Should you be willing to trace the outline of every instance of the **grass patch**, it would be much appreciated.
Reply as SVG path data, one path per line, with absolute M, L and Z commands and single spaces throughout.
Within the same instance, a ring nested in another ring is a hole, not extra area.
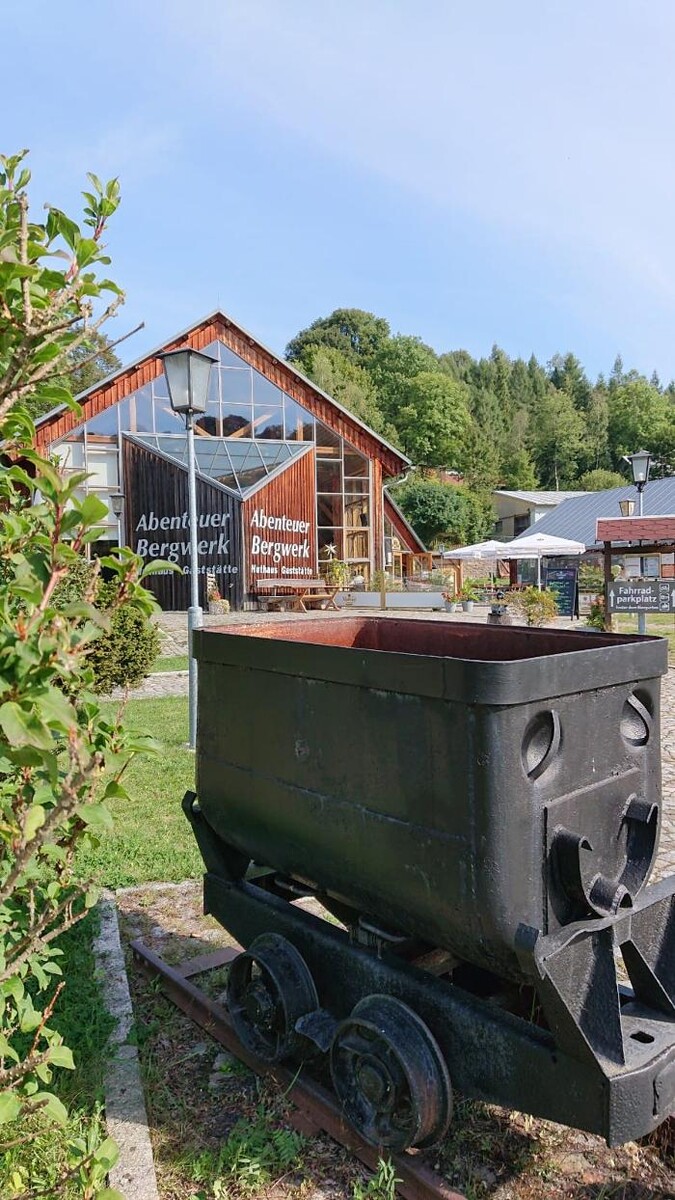
M 115 1023 L 102 1002 L 99 976 L 93 952 L 93 943 L 99 928 L 98 913 L 94 910 L 57 941 L 64 954 L 59 961 L 66 984 L 58 1000 L 50 1023 L 62 1034 L 65 1044 L 73 1051 L 75 1071 L 55 1070 L 50 1087 L 69 1109 L 69 1121 L 62 1127 L 48 1122 L 38 1114 L 0 1128 L 0 1195 L 7 1198 L 21 1194 L 30 1186 L 50 1196 L 56 1193 L 58 1183 L 70 1170 L 77 1154 L 92 1152 L 107 1137 L 102 1117 L 103 1077 L 109 1036 Z M 91 1166 L 76 1172 L 62 1194 L 69 1199 L 89 1194 L 87 1187 L 103 1181 L 105 1169 Z
M 66 985 L 55 1006 L 53 1022 L 73 1052 L 76 1068 L 75 1072 L 57 1071 L 53 1077 L 56 1092 L 69 1109 L 76 1107 L 91 1109 L 96 1102 L 103 1100 L 103 1079 L 108 1038 L 116 1023 L 102 1003 L 99 973 L 92 945 L 100 927 L 98 912 L 94 909 L 76 925 L 60 937 L 58 944 L 64 953 L 60 962 Z
M 161 743 L 160 754 L 137 758 L 125 772 L 124 781 L 129 800 L 112 800 L 109 805 L 115 822 L 113 831 L 102 839 L 100 846 L 94 850 L 82 848 L 78 853 L 77 870 L 82 877 L 94 877 L 102 884 L 112 889 L 155 881 L 173 882 L 201 876 L 203 864 L 190 829 L 181 810 L 183 793 L 194 786 L 194 754 L 186 749 L 188 725 L 188 698 L 180 696 L 149 700 L 130 700 L 124 720 L 127 726 L 152 735 Z M 102 706 L 113 711 L 115 706 L 110 702 Z
M 675 615 L 655 613 L 646 615 L 646 634 L 654 636 L 667 638 L 670 658 L 675 658 Z M 614 628 L 618 633 L 638 634 L 638 616 L 622 614 L 614 618 Z
M 174 656 L 161 656 L 157 658 L 150 669 L 150 673 L 153 674 L 164 672 L 184 670 L 188 669 L 188 655 L 176 655 Z

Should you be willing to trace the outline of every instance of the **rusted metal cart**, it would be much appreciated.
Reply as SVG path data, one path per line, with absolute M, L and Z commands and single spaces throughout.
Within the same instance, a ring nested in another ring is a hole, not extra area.
M 368 1142 L 394 1150 L 431 1144 L 443 1134 L 451 1117 L 453 1084 L 463 1093 L 601 1134 L 613 1145 L 649 1132 L 675 1108 L 675 878 L 645 889 L 656 853 L 661 815 L 659 724 L 660 677 L 667 668 L 666 644 L 658 639 L 349 616 L 198 632 L 200 675 L 196 792 L 183 802 L 205 862 L 204 906 L 247 948 L 231 967 L 228 994 L 231 1017 L 242 1042 L 267 1062 L 327 1053 L 333 1084 L 346 1116 Z M 299 897 L 314 896 L 314 912 L 293 902 Z

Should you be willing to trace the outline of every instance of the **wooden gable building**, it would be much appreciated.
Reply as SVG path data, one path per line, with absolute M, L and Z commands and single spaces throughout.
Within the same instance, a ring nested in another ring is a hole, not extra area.
M 374 571 L 392 560 L 392 547 L 405 557 L 425 550 L 384 490 L 386 483 L 410 466 L 405 456 L 287 363 L 277 357 L 224 314 L 215 312 L 161 347 L 105 379 L 78 397 L 81 413 L 62 408 L 46 415 L 37 423 L 37 447 L 57 456 L 65 470 L 89 472 L 85 488 L 98 494 L 109 506 L 98 551 L 122 542 L 149 561 L 163 558 L 183 568 L 151 576 L 149 582 L 164 609 L 185 609 L 188 605 L 190 563 L 187 509 L 187 442 L 183 419 L 171 411 L 160 352 L 189 346 L 213 356 L 207 412 L 195 422 L 199 521 L 198 566 L 204 604 L 207 578 L 214 579 L 222 596 L 238 609 L 254 600 L 257 580 L 265 576 L 299 578 L 316 576 L 334 556 L 348 564 L 351 573 L 368 583 Z

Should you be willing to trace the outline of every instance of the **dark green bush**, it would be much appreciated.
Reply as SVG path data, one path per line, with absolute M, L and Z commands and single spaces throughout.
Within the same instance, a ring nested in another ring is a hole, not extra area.
M 95 602 L 98 608 L 110 614 L 111 632 L 102 634 L 92 643 L 87 660 L 94 673 L 94 692 L 106 694 L 116 687 L 136 687 L 147 676 L 160 648 L 159 631 L 152 621 L 137 609 L 126 604 L 114 609 L 119 586 L 117 582 L 99 580 L 96 585 Z M 64 607 L 83 598 L 91 584 L 96 567 L 83 558 L 70 566 L 68 574 L 55 592 L 55 602 L 58 607 Z

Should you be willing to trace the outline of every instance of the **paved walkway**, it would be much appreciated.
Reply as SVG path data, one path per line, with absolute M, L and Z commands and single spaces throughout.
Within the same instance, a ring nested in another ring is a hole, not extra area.
M 662 702 L 661 741 L 663 784 L 663 818 L 661 838 L 655 874 L 656 879 L 675 872 L 675 668 L 671 668 L 662 680 Z M 164 673 L 148 677 L 142 686 L 133 693 L 134 697 L 149 698 L 187 694 L 188 683 L 187 671 Z M 159 619 L 162 636 L 162 654 L 167 655 L 187 654 L 187 636 L 186 615 L 182 613 L 163 613 Z M 303 614 L 242 612 L 219 616 L 204 614 L 205 625 L 212 627 L 222 625 L 241 625 L 301 619 Z M 405 614 L 406 618 L 485 623 L 487 609 L 479 607 L 473 614 L 450 614 L 419 611 Z M 571 629 L 579 627 L 579 623 L 560 618 L 555 624 L 559 627 Z M 377 614 L 391 618 L 402 617 L 400 610 Z M 324 613 L 321 619 L 335 619 L 340 613 Z

